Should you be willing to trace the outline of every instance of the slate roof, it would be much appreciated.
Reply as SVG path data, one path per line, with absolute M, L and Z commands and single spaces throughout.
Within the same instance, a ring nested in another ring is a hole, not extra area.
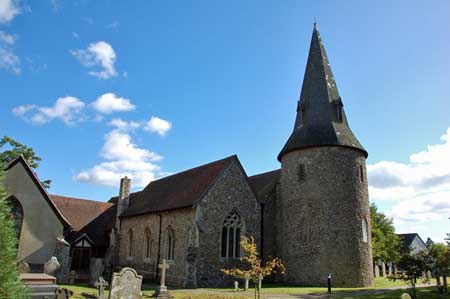
M 239 162 L 236 155 L 229 157 L 200 166 L 172 175 L 151 182 L 129 202 L 129 207 L 121 217 L 124 217 L 156 212 L 171 210 L 182 208 L 192 207 L 209 189 L 214 183 L 221 173 L 234 161 Z
M 273 191 L 277 183 L 279 182 L 281 170 L 279 169 L 263 173 L 248 177 L 248 181 L 259 202 L 264 202 L 267 198 Z
M 298 104 L 296 121 L 293 132 L 278 156 L 278 160 L 281 161 L 281 157 L 288 152 L 309 147 L 326 146 L 341 146 L 354 148 L 362 151 L 367 158 L 367 152 L 357 139 L 349 127 L 343 106 L 325 49 L 318 30 L 315 23 L 312 36 L 309 53 L 300 96 Z M 341 117 L 339 119 L 338 110 L 338 106 L 342 107 Z
M 56 195 L 50 195 L 52 200 L 60 211 L 68 221 L 73 229 L 77 231 L 81 229 L 108 209 L 114 205 L 109 203 L 90 200 Z
M 402 247 L 402 248 L 405 252 L 409 252 L 411 248 L 413 240 L 414 240 L 417 236 L 424 245 L 426 248 L 426 245 L 421 238 L 417 233 L 407 233 L 405 234 L 397 234 L 401 239 L 403 244 Z

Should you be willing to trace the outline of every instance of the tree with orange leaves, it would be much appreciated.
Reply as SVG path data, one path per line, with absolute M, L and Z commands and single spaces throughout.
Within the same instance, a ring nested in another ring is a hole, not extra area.
M 278 273 L 285 274 L 285 268 L 280 259 L 276 258 L 271 259 L 263 265 L 262 261 L 259 255 L 255 241 L 253 236 L 247 237 L 243 236 L 240 243 L 242 248 L 244 252 L 244 256 L 240 260 L 246 263 L 246 270 L 237 268 L 231 269 L 220 269 L 226 275 L 227 275 L 239 278 L 246 278 L 248 277 L 252 279 L 255 285 L 255 299 L 260 297 L 260 290 L 258 286 L 259 280 L 263 278 L 272 274 Z

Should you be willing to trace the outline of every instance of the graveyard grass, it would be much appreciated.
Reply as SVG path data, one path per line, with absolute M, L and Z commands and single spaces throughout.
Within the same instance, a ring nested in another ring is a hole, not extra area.
M 399 299 L 402 294 L 405 293 L 405 290 L 399 290 L 380 294 L 376 294 L 352 297 L 335 297 L 335 299 Z M 417 299 L 450 299 L 450 294 L 439 294 L 436 289 L 436 287 L 429 287 L 425 288 L 417 288 Z
M 227 298 L 242 299 L 254 298 L 253 289 L 251 289 L 247 292 L 242 292 L 236 293 L 231 286 L 230 288 L 212 288 L 192 290 L 188 290 L 180 289 L 170 290 L 170 293 L 177 299 L 204 299 L 208 298 L 215 299 L 225 299 Z M 320 287 L 288 287 L 277 285 L 264 284 L 261 293 L 262 297 L 266 294 L 311 294 L 326 293 L 328 289 Z M 375 286 L 371 288 L 334 288 L 333 293 L 346 292 L 353 292 L 374 289 L 382 289 L 392 287 L 403 287 L 407 288 L 406 284 L 402 281 L 390 281 L 384 278 L 377 278 L 375 281 Z M 73 299 L 84 299 L 82 292 L 90 295 L 97 295 L 97 289 L 86 285 L 63 285 L 60 287 L 65 287 L 74 291 Z M 400 294 L 405 291 L 401 290 L 384 294 L 373 295 L 351 298 L 370 298 L 383 299 L 398 298 L 399 296 L 390 297 L 390 293 L 396 294 Z M 155 289 L 156 285 L 143 284 L 142 290 L 144 295 L 143 298 L 150 298 Z M 433 288 L 425 290 L 421 289 L 420 292 L 425 292 L 428 296 L 423 296 L 418 298 L 450 298 L 450 296 L 446 297 L 440 296 L 436 294 L 437 297 L 431 297 Z M 104 290 L 106 299 L 108 295 L 108 290 Z M 214 292 L 220 292 L 223 294 L 217 294 Z

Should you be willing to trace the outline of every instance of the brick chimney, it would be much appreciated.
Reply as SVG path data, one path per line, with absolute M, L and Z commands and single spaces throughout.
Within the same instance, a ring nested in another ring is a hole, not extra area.
M 128 207 L 129 203 L 130 188 L 131 184 L 131 179 L 126 176 L 120 180 L 120 187 L 117 205 L 117 218 L 125 212 Z M 120 223 L 119 219 L 117 219 L 116 224 L 117 229 L 120 230 Z

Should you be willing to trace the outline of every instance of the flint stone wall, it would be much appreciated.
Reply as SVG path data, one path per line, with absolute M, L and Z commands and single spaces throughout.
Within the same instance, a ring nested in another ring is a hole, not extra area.
M 371 286 L 373 281 L 371 243 L 370 236 L 370 214 L 367 181 L 364 156 L 360 151 L 342 147 L 317 147 L 287 153 L 282 157 L 281 188 L 281 195 L 277 202 L 277 221 L 279 225 L 278 246 L 281 257 L 287 269 L 285 278 L 287 283 L 304 285 L 325 286 L 327 282 L 327 274 L 331 272 L 334 287 L 364 287 Z M 362 221 L 363 217 L 368 223 L 368 242 L 362 242 Z M 305 170 L 304 180 L 299 179 L 299 164 L 304 164 Z M 363 166 L 363 181 L 360 177 L 360 166 Z

